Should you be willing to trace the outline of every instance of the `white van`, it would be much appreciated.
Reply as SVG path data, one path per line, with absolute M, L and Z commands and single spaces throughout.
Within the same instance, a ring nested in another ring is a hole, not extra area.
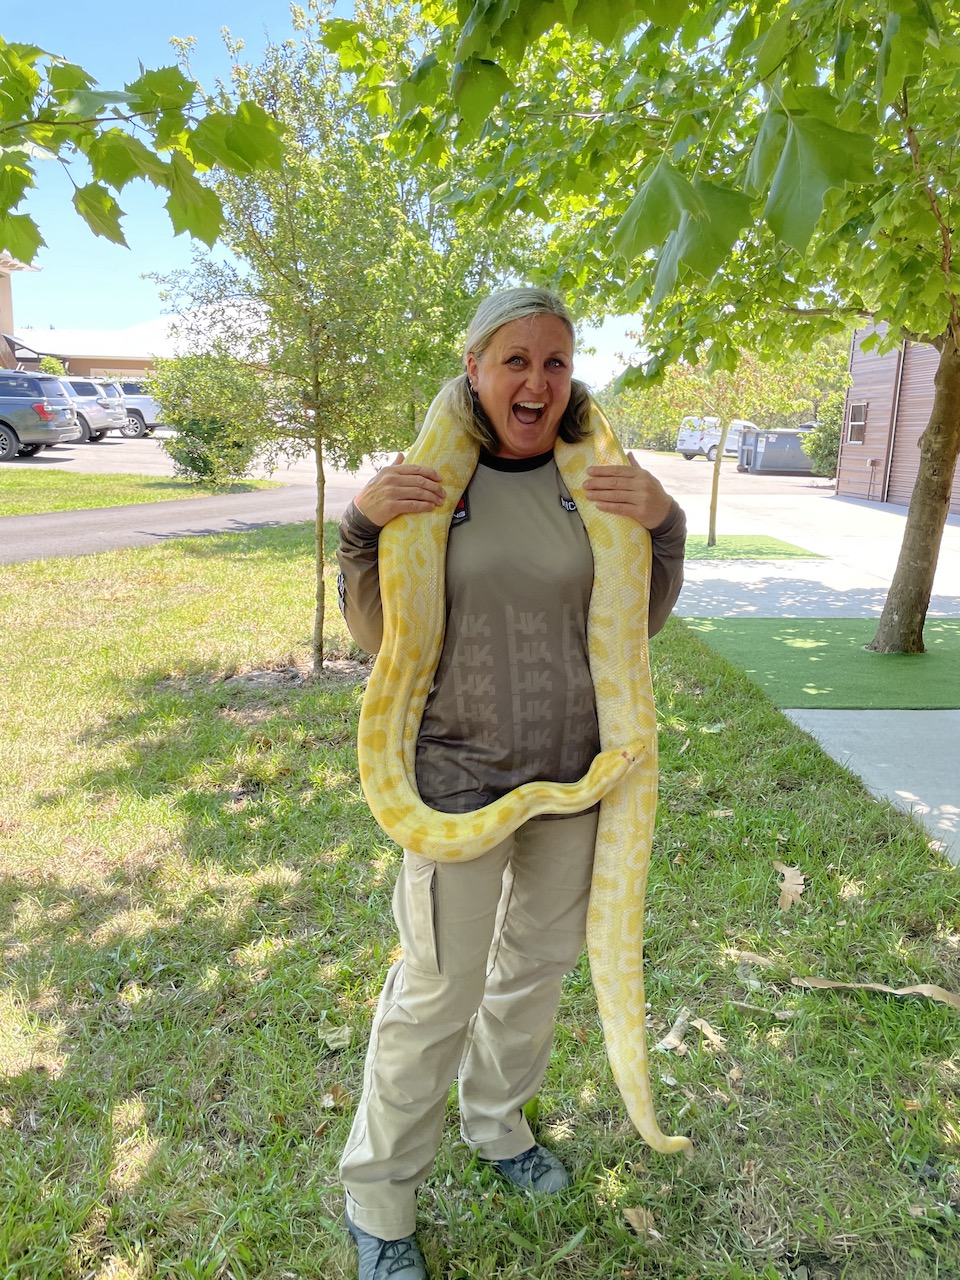
M 711 462 L 715 460 L 721 436 L 720 421 L 717 417 L 705 417 L 687 416 L 682 419 L 677 437 L 676 450 L 689 460 L 699 456 L 704 457 Z M 746 420 L 734 419 L 730 423 L 724 448 L 724 455 L 738 457 L 741 432 L 745 429 L 756 429 L 755 424 Z

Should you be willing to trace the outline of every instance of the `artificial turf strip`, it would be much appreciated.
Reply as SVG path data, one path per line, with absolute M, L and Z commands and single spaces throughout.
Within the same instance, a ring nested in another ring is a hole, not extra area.
M 706 535 L 688 535 L 685 555 L 688 560 L 772 560 L 823 559 L 828 558 L 792 544 L 764 535 L 720 535 L 715 546 L 708 548 Z
M 960 619 L 928 619 L 923 633 L 927 651 L 922 655 L 878 654 L 864 649 L 876 632 L 876 619 L 714 619 L 686 619 L 703 641 L 746 673 L 779 708 L 872 709 L 955 709 L 960 707 Z

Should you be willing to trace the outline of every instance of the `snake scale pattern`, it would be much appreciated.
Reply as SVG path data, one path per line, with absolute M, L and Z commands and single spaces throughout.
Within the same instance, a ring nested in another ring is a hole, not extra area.
M 546 812 L 575 814 L 602 799 L 587 926 L 590 966 L 612 1071 L 634 1126 L 649 1145 L 663 1154 L 690 1149 L 689 1138 L 663 1134 L 653 1109 L 646 1042 L 642 948 L 644 905 L 657 798 L 656 722 L 647 649 L 647 607 L 651 558 L 649 533 L 629 517 L 602 513 L 584 496 L 583 485 L 590 464 L 622 465 L 627 459 L 602 413 L 593 405 L 590 436 L 579 445 L 556 441 L 556 462 L 586 527 L 594 557 L 595 575 L 588 620 L 589 655 L 598 708 L 601 750 L 586 775 L 576 783 L 530 782 L 477 812 L 458 815 L 439 813 L 424 804 L 416 789 L 415 753 L 418 730 L 441 650 L 445 623 L 445 555 L 452 513 L 477 464 L 478 445 L 454 426 L 442 391 L 430 407 L 420 434 L 404 461 L 432 467 L 441 474 L 446 502 L 431 512 L 398 516 L 384 527 L 379 541 L 379 569 L 383 614 L 383 641 L 363 699 L 358 738 L 360 776 L 366 799 L 380 827 L 401 846 L 436 860 L 464 861 L 481 856 L 530 818 Z

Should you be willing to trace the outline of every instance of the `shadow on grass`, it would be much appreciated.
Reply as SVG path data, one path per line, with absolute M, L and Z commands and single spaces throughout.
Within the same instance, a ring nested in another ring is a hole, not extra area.
M 117 1255 L 132 1265 L 138 1249 L 163 1276 L 271 1276 L 275 1257 L 312 1274 L 339 1275 L 337 1236 L 317 1243 L 340 1213 L 332 1170 L 346 1134 L 346 1107 L 358 1084 L 371 976 L 384 973 L 392 940 L 382 927 L 394 854 L 377 831 L 359 792 L 355 763 L 356 684 L 330 680 L 254 688 L 199 672 L 183 679 L 158 671 L 124 690 L 127 711 L 87 734 L 82 744 L 92 764 L 68 787 L 48 789 L 37 798 L 44 810 L 87 817 L 73 844 L 30 874 L 5 877 L 0 903 L 6 940 L 7 990 L 23 1016 L 7 1050 L 0 1102 L 3 1199 L 10 1208 L 0 1229 L 2 1273 L 61 1278 L 92 1274 Z

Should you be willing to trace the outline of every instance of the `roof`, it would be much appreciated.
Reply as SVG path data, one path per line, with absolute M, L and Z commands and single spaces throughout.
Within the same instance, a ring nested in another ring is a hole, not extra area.
M 156 320 L 116 330 L 42 329 L 19 329 L 11 337 L 14 343 L 40 355 L 100 360 L 167 358 L 177 355 L 177 344 L 168 331 L 174 322 L 171 317 L 162 317 Z

